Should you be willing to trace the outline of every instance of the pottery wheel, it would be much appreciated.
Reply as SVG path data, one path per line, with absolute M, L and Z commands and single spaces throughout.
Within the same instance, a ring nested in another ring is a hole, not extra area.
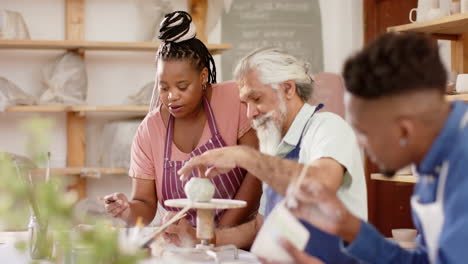
M 214 236 L 214 230 L 215 226 L 214 219 L 214 214 L 216 209 L 224 209 L 241 208 L 247 205 L 246 201 L 223 199 L 212 199 L 208 202 L 194 202 L 187 199 L 173 199 L 171 200 L 166 200 L 165 203 L 166 206 L 178 208 L 183 208 L 189 206 L 197 210 L 197 217 L 196 221 L 197 223 L 196 234 L 197 238 L 201 240 L 201 244 L 197 245 L 197 248 L 206 247 L 214 248 L 210 243 Z
M 201 240 L 201 244 L 196 245 L 196 249 L 183 249 L 177 253 L 181 254 L 183 251 L 199 252 L 203 252 L 209 256 L 213 257 L 218 264 L 217 252 L 228 251 L 232 251 L 234 259 L 238 259 L 238 249 L 232 245 L 228 245 L 221 247 L 216 247 L 212 244 L 210 242 L 214 236 L 214 230 L 215 226 L 214 219 L 214 213 L 216 209 L 226 209 L 241 208 L 247 205 L 246 201 L 223 199 L 212 199 L 208 202 L 194 202 L 188 199 L 173 199 L 164 201 L 166 206 L 178 208 L 184 208 L 188 206 L 197 210 L 197 216 L 196 223 L 197 221 L 196 234 L 197 238 Z

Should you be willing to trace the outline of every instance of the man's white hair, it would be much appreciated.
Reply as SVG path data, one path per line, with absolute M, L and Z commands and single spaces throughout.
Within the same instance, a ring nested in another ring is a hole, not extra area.
M 306 102 L 311 96 L 314 82 L 312 77 L 309 73 L 310 64 L 305 62 L 286 52 L 278 48 L 263 48 L 254 51 L 243 58 L 239 61 L 234 71 L 234 79 L 237 81 L 242 81 L 247 73 L 252 70 L 256 70 L 259 75 L 259 79 L 263 84 L 272 85 L 273 88 L 278 89 L 280 85 L 274 85 L 286 81 L 291 80 L 295 82 L 298 95 Z

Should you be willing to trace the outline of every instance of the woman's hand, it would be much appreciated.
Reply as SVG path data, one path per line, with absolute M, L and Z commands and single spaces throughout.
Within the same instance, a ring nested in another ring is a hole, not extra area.
M 196 230 L 191 225 L 187 219 L 183 218 L 171 225 L 167 228 L 165 230 L 162 234 L 162 236 L 166 243 L 175 245 L 179 247 L 183 247 L 194 246 L 197 240 L 196 237 Z M 170 211 L 166 213 L 162 220 L 162 224 L 163 224 L 170 220 L 177 212 Z
M 105 207 L 107 213 L 113 217 L 118 218 L 120 218 L 124 220 L 128 219 L 128 218 L 130 214 L 130 209 L 129 202 L 125 194 L 121 193 L 114 193 L 104 197 Z

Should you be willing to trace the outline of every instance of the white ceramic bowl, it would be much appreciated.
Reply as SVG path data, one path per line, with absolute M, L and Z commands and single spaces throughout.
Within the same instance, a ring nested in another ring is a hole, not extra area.
M 417 235 L 417 230 L 415 229 L 403 228 L 401 229 L 392 229 L 392 235 L 395 240 L 399 242 L 414 242 Z

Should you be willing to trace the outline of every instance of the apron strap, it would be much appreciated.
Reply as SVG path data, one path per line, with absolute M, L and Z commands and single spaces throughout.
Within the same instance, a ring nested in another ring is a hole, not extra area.
M 448 175 L 449 169 L 449 163 L 450 162 L 446 161 L 442 164 L 441 170 L 439 176 L 439 182 L 437 188 L 436 197 L 436 201 L 443 201 L 443 198 L 445 190 L 446 180 Z
M 315 113 L 322 109 L 324 106 L 324 104 L 320 103 L 320 104 L 315 107 L 317 108 L 315 108 L 313 113 L 312 113 L 303 129 L 302 133 L 301 131 L 301 136 L 296 147 L 298 146 L 300 147 L 303 136 L 306 130 L 307 127 L 308 129 L 308 124 Z
M 217 128 L 215 119 L 214 114 L 211 107 L 207 97 L 204 94 L 203 96 L 203 101 L 208 122 L 212 136 L 219 135 L 219 132 Z
M 165 161 L 169 161 L 171 156 L 172 150 L 173 135 L 174 129 L 174 121 L 175 117 L 170 114 L 167 128 L 166 133 L 165 150 L 164 155 L 164 159 Z M 204 94 L 202 98 L 207 120 L 212 136 L 219 135 L 219 132 L 216 125 L 214 114 L 207 98 Z
M 171 156 L 172 148 L 173 137 L 174 123 L 174 117 L 170 114 L 167 128 L 166 133 L 165 149 L 164 156 L 164 161 L 169 161 Z

